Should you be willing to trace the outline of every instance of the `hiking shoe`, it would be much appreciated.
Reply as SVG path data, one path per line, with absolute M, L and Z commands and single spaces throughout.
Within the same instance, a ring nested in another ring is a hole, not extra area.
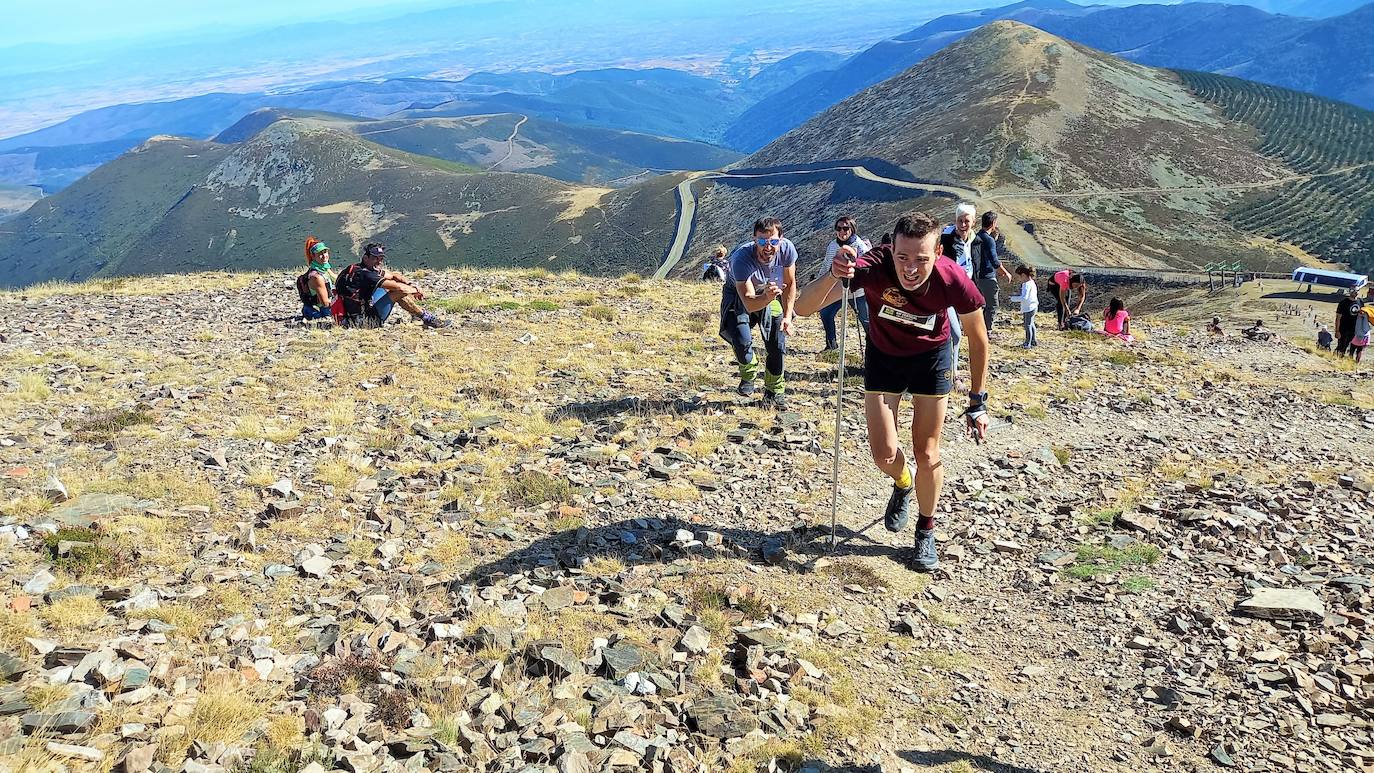
M 436 329 L 448 328 L 453 324 L 449 320 L 439 318 L 430 313 L 425 313 L 421 318 L 422 323 L 425 328 Z
M 915 571 L 924 573 L 933 571 L 938 568 L 939 562 L 936 550 L 935 529 L 916 529 L 914 549 L 914 554 L 911 561 L 911 568 Z
M 786 410 L 786 399 L 783 393 L 778 393 L 765 391 L 763 398 L 763 403 L 766 408 L 770 406 L 776 410 Z
M 754 381 L 752 380 L 742 380 L 739 384 L 736 391 L 740 396 L 749 397 L 755 394 L 756 390 Z
M 900 532 L 908 523 L 911 498 L 914 492 L 914 486 L 905 488 L 898 488 L 894 484 L 884 516 L 884 524 L 886 529 L 891 532 Z
M 822 351 L 822 352 L 826 352 L 838 350 L 838 343 L 831 341 L 826 343 Z

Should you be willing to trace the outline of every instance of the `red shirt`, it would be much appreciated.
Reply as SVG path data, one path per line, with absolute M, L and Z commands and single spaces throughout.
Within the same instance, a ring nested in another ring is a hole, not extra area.
M 1066 292 L 1070 289 L 1071 273 L 1069 270 L 1065 269 L 1055 273 L 1052 277 L 1053 282 L 1062 290 Z
M 959 265 L 947 257 L 938 257 L 928 281 L 915 291 L 903 290 L 898 281 L 890 247 L 879 246 L 861 256 L 857 261 L 853 286 L 863 289 L 870 311 L 869 333 L 872 344 L 886 354 L 893 356 L 912 356 L 939 348 L 951 337 L 947 311 L 952 307 L 957 314 L 971 313 L 984 305 L 984 298 L 973 282 Z

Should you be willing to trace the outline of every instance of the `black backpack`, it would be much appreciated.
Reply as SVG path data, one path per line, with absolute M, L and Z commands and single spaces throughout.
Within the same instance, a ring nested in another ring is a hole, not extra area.
M 301 304 L 309 306 L 316 305 L 318 302 L 314 295 L 313 290 L 310 285 L 310 278 L 312 273 L 316 273 L 314 269 L 308 269 L 307 271 L 296 278 L 296 287 Z
M 356 263 L 347 267 L 338 277 L 335 288 L 336 294 L 342 299 L 344 314 L 348 316 L 364 315 L 370 312 L 371 298 L 359 285 L 356 273 L 360 265 Z

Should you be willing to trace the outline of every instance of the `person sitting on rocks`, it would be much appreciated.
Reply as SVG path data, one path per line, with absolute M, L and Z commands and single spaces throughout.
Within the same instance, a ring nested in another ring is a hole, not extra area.
M 1263 321 L 1257 319 L 1255 325 L 1242 331 L 1242 335 L 1251 340 L 1268 341 L 1273 337 L 1273 333 L 1263 326 Z
M 1130 331 L 1130 314 L 1126 309 L 1123 301 L 1119 298 L 1113 296 L 1104 315 L 1104 324 L 1100 334 L 1110 337 L 1115 338 L 1126 343 L 1133 343 L 1134 339 Z
M 1221 321 L 1219 316 L 1213 316 L 1207 327 L 1207 332 L 1212 335 L 1217 336 L 1223 336 L 1227 335 L 1221 325 Z
M 1322 324 L 1319 328 L 1317 335 L 1317 343 L 1318 347 L 1324 350 L 1331 351 L 1333 347 L 1334 337 L 1326 325 Z
M 329 319 L 334 298 L 332 281 L 334 276 L 330 262 L 330 251 L 326 244 L 312 236 L 307 238 L 305 245 L 305 260 L 308 270 L 297 278 L 297 289 L 302 305 L 302 317 L 308 321 Z
M 703 266 L 703 272 L 700 280 L 704 282 L 725 282 L 728 275 L 728 267 L 726 262 L 727 250 L 724 245 L 718 245 L 712 256 Z
M 347 267 L 338 277 L 336 290 L 342 300 L 345 327 L 379 327 L 385 323 L 394 307 L 399 306 L 428 328 L 447 328 L 451 323 L 423 310 L 417 302 L 426 296 L 413 282 L 398 272 L 386 270 L 382 265 L 385 260 L 385 246 L 377 243 L 368 243 L 360 261 Z

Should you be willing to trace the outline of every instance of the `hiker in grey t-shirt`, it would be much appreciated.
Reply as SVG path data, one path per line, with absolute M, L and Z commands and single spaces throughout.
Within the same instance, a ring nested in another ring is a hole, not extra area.
M 797 252 L 793 244 L 782 236 L 782 223 L 774 217 L 757 219 L 753 228 L 754 239 L 738 247 L 729 258 L 730 275 L 722 290 L 720 334 L 733 348 L 740 375 L 739 394 L 746 396 L 754 395 L 758 365 L 753 349 L 752 327 L 757 326 L 765 345 L 764 402 L 780 409 L 785 407 L 784 361 L 787 339 L 793 332 L 796 290 L 795 269 Z

